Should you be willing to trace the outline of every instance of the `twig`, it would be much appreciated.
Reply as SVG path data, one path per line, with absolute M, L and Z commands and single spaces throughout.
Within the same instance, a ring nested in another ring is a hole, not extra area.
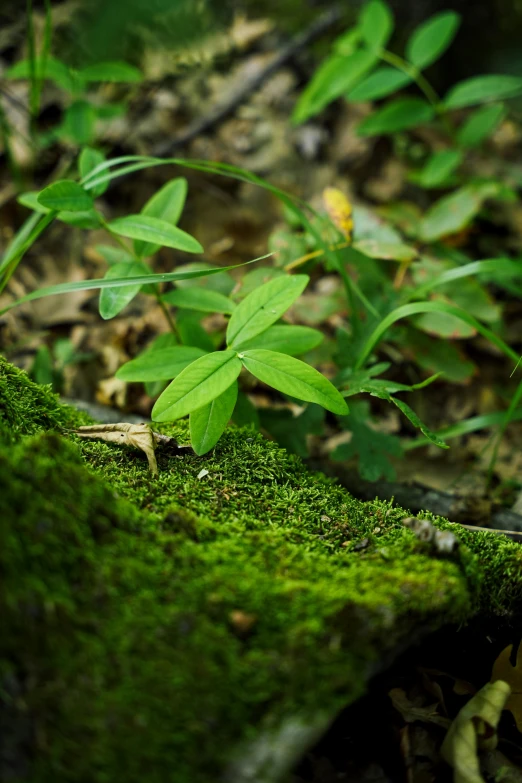
M 185 145 L 223 120 L 234 111 L 274 73 L 278 70 L 299 51 L 309 43 L 339 21 L 342 17 L 340 8 L 334 7 L 315 20 L 307 29 L 297 36 L 284 47 L 280 51 L 268 65 L 257 74 L 244 82 L 235 94 L 223 103 L 216 106 L 206 115 L 193 121 L 180 135 L 169 141 L 158 146 L 152 153 L 154 157 L 161 157 L 169 155 L 177 148 Z

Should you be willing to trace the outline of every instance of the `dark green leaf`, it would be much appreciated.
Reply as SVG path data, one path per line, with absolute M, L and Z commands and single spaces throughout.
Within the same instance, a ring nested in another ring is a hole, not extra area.
M 445 52 L 452 42 L 458 30 L 461 18 L 458 13 L 451 11 L 442 11 L 418 26 L 408 41 L 406 48 L 406 58 L 414 65 L 421 70 L 436 61 Z
M 399 439 L 395 436 L 383 433 L 370 426 L 371 420 L 368 403 L 364 401 L 353 402 L 350 416 L 346 420 L 345 426 L 352 434 L 350 442 L 338 445 L 331 454 L 331 459 L 337 461 L 347 461 L 355 457 L 358 461 L 358 469 L 361 477 L 367 481 L 377 481 L 381 476 L 390 481 L 395 480 L 396 474 L 389 458 L 393 456 L 401 457 L 403 453 Z
M 39 192 L 37 199 L 39 204 L 51 210 L 76 212 L 89 210 L 93 205 L 92 197 L 76 182 L 69 180 L 59 180 Z
M 245 298 L 237 307 L 232 315 L 227 328 L 227 345 L 236 346 L 260 334 L 278 320 L 303 291 L 309 280 L 308 275 L 300 275 L 290 276 L 286 275 L 274 279 L 256 289 Z
M 131 360 L 120 367 L 116 374 L 116 378 L 129 382 L 144 382 L 172 380 L 191 363 L 206 353 L 197 347 L 179 346 L 175 345 L 170 347 L 157 347 L 153 346 L 135 359 Z
M 446 108 L 452 109 L 511 98 L 522 94 L 522 78 L 510 75 L 498 75 L 490 74 L 485 76 L 473 77 L 457 84 L 449 91 L 444 100 Z
M 375 50 L 379 50 L 386 46 L 393 30 L 393 17 L 389 6 L 382 0 L 370 0 L 363 8 L 359 20 L 359 26 L 363 40 L 369 47 Z
M 167 182 L 158 192 L 154 194 L 141 211 L 141 214 L 166 221 L 172 225 L 176 225 L 181 215 L 185 203 L 187 192 L 187 182 L 185 178 L 180 177 Z M 134 249 L 137 255 L 141 257 L 146 257 L 155 254 L 160 248 L 160 244 L 153 244 L 139 240 L 134 240 Z
M 192 412 L 189 417 L 191 442 L 192 448 L 200 456 L 208 452 L 218 441 L 226 427 L 232 415 L 236 403 L 238 392 L 238 384 L 235 380 L 232 385 L 211 402 L 204 406 Z
M 494 103 L 480 108 L 471 114 L 459 129 L 457 136 L 457 140 L 463 147 L 472 148 L 478 146 L 492 134 L 505 117 L 506 113 L 504 104 L 500 103 Z
M 115 233 L 129 238 L 142 240 L 191 253 L 202 253 L 203 249 L 199 242 L 187 233 L 163 220 L 139 214 L 121 217 L 111 221 L 108 225 L 109 229 Z
M 258 379 L 283 393 L 308 402 L 316 403 L 338 415 L 345 415 L 349 412 L 345 401 L 337 389 L 320 373 L 310 366 L 299 360 L 284 354 L 262 349 L 254 349 L 242 352 L 238 355 L 245 367 Z
M 247 395 L 240 391 L 237 400 L 232 419 L 237 426 L 252 426 L 257 430 L 259 430 L 260 424 L 258 412 L 255 406 Z
M 419 98 L 406 98 L 394 100 L 362 121 L 358 127 L 358 134 L 364 136 L 370 136 L 394 133 L 427 123 L 433 118 L 434 110 L 427 102 Z
M 234 302 L 227 297 L 217 292 L 194 286 L 194 287 L 181 288 L 168 292 L 162 296 L 163 301 L 176 307 L 196 310 L 204 312 L 208 312 L 223 313 L 227 314 L 232 313 L 236 306 Z
M 303 458 L 309 457 L 308 442 L 308 435 L 313 434 L 319 435 L 323 434 L 325 413 L 324 409 L 318 405 L 310 404 L 299 416 L 294 416 L 290 410 L 286 409 L 261 408 L 259 412 L 261 421 L 261 426 L 271 434 L 281 446 Z
M 387 66 L 383 66 L 367 77 L 348 93 L 347 99 L 354 102 L 375 100 L 383 98 L 412 82 L 412 77 L 395 68 Z
M 142 285 L 136 284 L 113 288 L 105 288 L 100 292 L 99 309 L 101 317 L 106 320 L 110 319 L 114 317 L 129 304 L 132 299 L 139 293 Z M 146 274 L 149 268 L 144 264 L 135 262 L 131 263 L 118 263 L 109 268 L 105 276 L 106 281 L 114 278 L 135 277 L 141 274 Z
M 324 340 L 324 335 L 319 331 L 310 327 L 289 325 L 275 325 L 270 327 L 261 334 L 245 342 L 238 346 L 238 350 L 248 350 L 252 348 L 265 348 L 265 349 L 295 356 L 303 354 L 318 346 Z
M 226 390 L 237 378 L 241 370 L 241 363 L 235 351 L 227 350 L 212 353 L 202 356 L 182 371 L 157 400 L 152 411 L 152 420 L 157 421 L 170 421 L 178 419 L 208 404 Z
M 214 351 L 216 347 L 213 342 L 210 336 L 203 327 L 200 322 L 201 314 L 195 311 L 190 310 L 179 310 L 176 319 L 178 333 L 183 344 L 189 346 L 195 346 L 207 352 Z

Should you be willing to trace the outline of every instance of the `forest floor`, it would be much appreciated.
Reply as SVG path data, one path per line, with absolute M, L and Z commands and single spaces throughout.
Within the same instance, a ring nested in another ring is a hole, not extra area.
M 321 210 L 323 189 L 334 186 L 378 217 L 383 206 L 418 197 L 407 177 L 407 168 L 388 139 L 358 137 L 354 128 L 368 108 L 337 103 L 317 119 L 294 128 L 288 119 L 315 59 L 309 48 L 299 48 L 266 79 L 262 76 L 289 39 L 271 20 L 237 21 L 211 53 L 195 66 L 181 64 L 173 77 L 171 52 L 147 51 L 142 63 L 145 81 L 130 90 L 127 113 L 101 125 L 96 143 L 110 155 L 173 154 L 185 158 L 223 162 L 242 167 Z M 444 722 L 455 716 L 465 695 L 475 692 L 488 677 L 500 644 L 513 643 L 513 629 L 489 628 L 447 632 L 433 645 L 411 653 L 376 683 L 367 699 L 344 712 L 329 734 L 294 771 L 293 783 L 450 780 L 450 772 L 441 766 L 439 751 Z M 83 402 L 96 418 L 98 404 L 116 410 L 115 420 L 148 419 L 153 402 L 140 384 L 128 384 L 115 378 L 116 370 L 169 327 L 153 298 L 139 295 L 119 317 L 103 322 L 97 311 L 97 293 L 84 292 L 42 299 L 11 310 L 0 320 L 0 351 L 42 384 L 52 382 L 65 399 Z M 292 258 L 291 240 L 282 206 L 268 191 L 251 184 L 170 166 L 148 169 L 114 184 L 101 199 L 106 219 L 139 211 L 150 196 L 173 176 L 186 176 L 189 196 L 180 226 L 204 245 L 206 261 L 221 266 L 239 264 L 276 248 Z M 503 436 L 492 471 L 490 466 L 497 430 L 478 431 L 453 439 L 447 452 L 428 444 L 392 461 L 398 487 L 417 485 L 456 497 L 454 519 L 489 528 L 494 512 L 513 511 L 504 527 L 522 532 L 522 422 L 512 422 Z M 463 380 L 441 381 L 412 394 L 410 404 L 433 431 L 508 406 L 507 386 L 512 367 L 479 336 L 448 340 L 462 363 L 473 362 L 474 372 Z M 16 183 L 5 161 L 0 171 L 0 236 L 6 244 L 29 213 L 16 200 L 17 191 L 38 189 L 68 172 L 74 163 L 76 148 L 57 142 L 36 154 L 30 136 L 27 83 L 10 82 L 2 99 L 7 118 L 14 128 L 13 150 L 24 181 Z M 107 242 L 103 231 L 84 231 L 56 222 L 28 252 L 0 301 L 7 302 L 39 287 L 103 276 L 107 267 L 96 246 Z M 318 327 L 331 337 L 346 320 L 339 277 L 316 266 L 308 292 L 290 312 L 291 322 Z M 457 240 L 484 248 L 481 258 L 522 250 L 522 206 L 507 204 Z M 500 740 L 507 777 L 498 778 L 500 759 L 492 760 L 491 779 L 522 780 L 522 742 L 511 718 L 504 714 Z M 329 470 L 328 454 L 343 435 L 328 420 L 321 435 L 308 433 L 299 449 L 319 469 Z M 404 439 L 415 433 L 397 409 L 371 397 L 372 429 Z M 492 140 L 498 165 L 521 164 L 518 156 L 522 128 L 507 120 Z M 394 381 L 414 384 L 414 356 L 384 342 L 380 358 L 391 362 Z M 521 302 L 497 291 L 494 295 L 503 308 L 507 342 L 517 350 L 520 346 Z M 40 126 L 52 125 L 63 109 L 65 99 L 58 89 L 44 90 Z M 0 55 L 7 66 L 23 54 L 23 30 L 3 30 Z M 263 386 L 249 388 L 249 396 L 258 408 L 298 409 Z M 119 85 L 103 85 L 99 97 L 108 103 L 122 98 Z M 172 250 L 158 253 L 155 271 L 172 271 Z M 342 466 L 350 475 L 350 490 L 357 495 L 356 463 Z M 315 366 L 331 378 L 334 369 L 327 354 Z M 209 315 L 202 324 L 212 330 L 220 327 L 223 316 Z M 243 270 L 232 273 L 240 287 Z M 193 138 L 179 145 L 188 128 Z M 262 84 L 245 92 L 245 83 Z M 177 265 L 190 259 L 178 253 Z M 419 135 L 418 143 L 434 143 Z M 408 505 L 408 491 L 400 504 Z M 442 653 L 449 644 L 452 655 Z

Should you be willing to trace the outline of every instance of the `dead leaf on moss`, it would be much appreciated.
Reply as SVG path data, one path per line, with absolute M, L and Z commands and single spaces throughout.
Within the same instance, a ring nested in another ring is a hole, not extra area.
M 496 727 L 507 700 L 511 691 L 510 685 L 502 680 L 487 684 L 476 693 L 460 711 L 450 727 L 441 747 L 441 755 L 454 769 L 454 783 L 484 783 L 484 779 L 481 774 L 478 754 L 480 750 L 490 751 L 495 749 L 497 742 Z
M 155 432 L 146 424 L 115 423 L 80 427 L 72 431 L 81 437 L 99 439 L 109 442 L 127 445 L 140 449 L 146 454 L 150 470 L 153 475 L 159 474 L 154 451 L 158 443 L 171 443 L 173 439 Z
M 521 644 L 518 649 L 515 666 L 512 665 L 510 661 L 513 645 L 510 645 L 503 650 L 497 658 L 494 663 L 491 677 L 491 681 L 502 680 L 508 683 L 511 688 L 511 693 L 506 702 L 504 709 L 509 710 L 512 714 L 517 726 L 518 731 L 522 733 L 522 661 Z

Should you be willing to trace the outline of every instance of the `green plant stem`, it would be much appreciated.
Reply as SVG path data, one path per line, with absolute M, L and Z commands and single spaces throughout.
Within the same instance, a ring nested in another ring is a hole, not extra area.
M 179 338 L 179 335 L 176 324 L 169 309 L 165 304 L 161 297 L 161 294 L 157 286 L 154 286 L 155 290 L 155 295 L 157 302 L 161 309 L 173 334 Z M 114 238 L 117 243 L 123 250 L 131 255 L 135 261 L 140 262 L 143 260 L 137 256 L 132 247 L 128 246 L 121 238 L 119 235 L 112 231 L 110 227 L 107 223 L 104 218 L 100 216 L 101 220 L 101 223 L 107 232 Z
M 448 114 L 444 108 L 438 95 L 429 82 L 418 69 L 396 54 L 387 50 L 382 50 L 379 54 L 381 59 L 404 73 L 413 79 L 441 119 L 449 135 L 453 138 L 455 135 L 455 129 Z
M 522 381 L 520 381 L 517 387 L 516 391 L 511 400 L 508 410 L 506 412 L 496 439 L 491 459 L 488 468 L 487 485 L 490 486 L 493 475 L 494 468 L 496 463 L 501 442 L 506 429 L 510 422 L 515 419 L 517 413 L 516 409 L 522 397 Z

